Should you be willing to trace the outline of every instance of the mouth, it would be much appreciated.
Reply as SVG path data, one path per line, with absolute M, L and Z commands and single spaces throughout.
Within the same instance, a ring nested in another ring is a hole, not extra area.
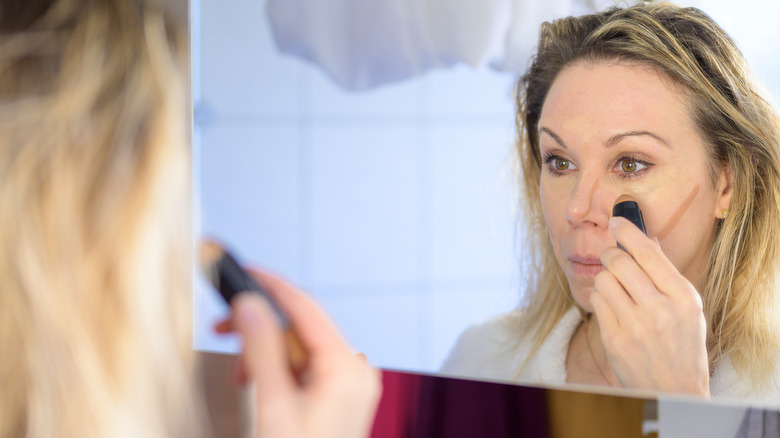
M 578 256 L 572 256 L 568 258 L 571 265 L 573 273 L 582 277 L 594 277 L 605 268 L 598 257 Z

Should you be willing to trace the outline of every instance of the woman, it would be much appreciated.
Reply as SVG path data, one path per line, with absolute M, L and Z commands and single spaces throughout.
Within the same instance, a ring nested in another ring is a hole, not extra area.
M 0 3 L 0 344 L 0 437 L 143 437 L 204 435 L 209 425 L 201 420 L 201 402 L 193 381 L 194 359 L 191 349 L 189 159 L 186 128 L 187 94 L 184 83 L 187 49 L 185 29 L 163 5 L 148 1 L 114 0 L 29 0 Z M 361 436 L 369 428 L 378 393 L 378 373 L 354 355 L 318 308 L 306 297 L 277 277 L 264 273 L 260 277 L 288 313 L 310 356 L 306 383 L 298 383 L 286 367 L 279 328 L 263 301 L 251 294 L 237 300 L 232 325 L 244 339 L 244 370 L 257 384 L 257 436 Z
M 568 382 L 654 390 L 708 397 L 747 397 L 780 401 L 775 362 L 780 338 L 774 315 L 777 302 L 775 283 L 780 253 L 780 128 L 776 112 L 761 96 L 734 41 L 707 16 L 697 9 L 650 3 L 576 18 L 567 18 L 543 25 L 537 54 L 518 86 L 518 145 L 529 229 L 529 293 L 522 309 L 465 331 L 444 364 L 444 372 L 556 383 Z M 648 236 L 623 218 L 610 218 L 615 200 L 623 194 L 635 198 L 643 210 Z

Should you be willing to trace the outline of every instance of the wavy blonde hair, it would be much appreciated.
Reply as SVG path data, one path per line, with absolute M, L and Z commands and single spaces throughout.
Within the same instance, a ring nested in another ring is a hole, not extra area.
M 192 373 L 190 286 L 189 154 L 187 144 L 185 71 L 188 41 L 182 27 L 160 6 L 150 2 L 123 0 L 30 0 L 0 5 L 0 283 L 0 383 L 0 436 L 116 437 L 197 436 Z
M 528 71 L 518 82 L 517 97 L 518 151 L 522 175 L 520 180 L 529 230 L 529 294 L 521 333 L 527 333 L 538 347 L 558 320 L 574 302 L 564 274 L 556 260 L 542 215 L 540 195 L 541 162 L 539 144 L 538 121 L 547 93 L 558 74 L 573 62 L 620 61 L 650 66 L 669 78 L 686 92 L 692 117 L 708 147 L 712 171 L 729 165 L 733 175 L 733 192 L 728 217 L 719 224 L 701 287 L 707 330 L 710 369 L 728 355 L 737 370 L 757 387 L 769 377 L 780 340 L 776 319 L 777 295 L 774 288 L 780 253 L 780 127 L 776 111 L 762 95 L 734 41 L 709 17 L 699 10 L 660 3 L 646 3 L 624 9 L 612 8 L 602 13 L 562 19 L 542 25 L 538 51 Z

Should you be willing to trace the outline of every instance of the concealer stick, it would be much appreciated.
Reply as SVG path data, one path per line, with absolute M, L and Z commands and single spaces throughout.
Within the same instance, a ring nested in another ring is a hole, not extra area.
M 284 334 L 288 359 L 291 368 L 296 374 L 304 369 L 307 359 L 307 355 L 298 337 L 294 331 L 287 317 L 274 300 L 260 284 L 254 280 L 248 272 L 238 263 L 234 257 L 217 242 L 205 240 L 200 243 L 198 257 L 201 270 L 227 303 L 231 305 L 233 300 L 239 293 L 246 292 L 257 293 L 267 301 L 280 322 Z
M 637 202 L 631 197 L 625 194 L 618 197 L 613 208 L 612 216 L 620 216 L 626 218 L 641 230 L 646 236 L 647 234 L 642 213 Z M 625 249 L 618 241 L 617 247 L 625 251 Z

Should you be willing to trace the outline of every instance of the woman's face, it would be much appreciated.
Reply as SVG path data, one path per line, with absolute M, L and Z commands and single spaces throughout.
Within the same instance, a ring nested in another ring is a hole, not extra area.
M 714 181 L 704 141 L 689 118 L 685 95 L 667 79 L 648 66 L 620 63 L 576 63 L 565 68 L 555 80 L 544 103 L 538 127 L 542 161 L 541 198 L 544 217 L 557 259 L 566 275 L 576 302 L 587 311 L 593 311 L 589 301 L 595 275 L 603 269 L 599 257 L 603 250 L 617 244 L 608 231 L 608 223 L 615 200 L 622 194 L 630 195 L 640 204 L 649 236 L 657 238 L 663 251 L 681 273 L 697 287 L 714 240 L 717 222 L 730 199 L 730 172 L 717 169 Z

